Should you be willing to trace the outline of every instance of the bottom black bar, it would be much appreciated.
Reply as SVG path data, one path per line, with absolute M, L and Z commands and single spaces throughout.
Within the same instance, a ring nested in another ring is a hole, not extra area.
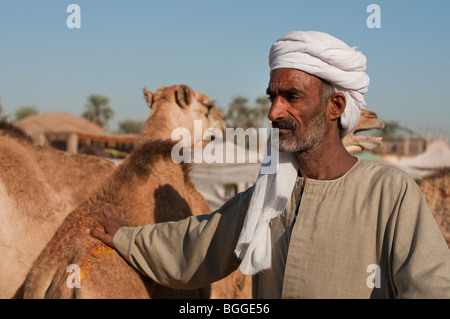
M 417 315 L 418 311 L 429 309 L 446 311 L 450 304 L 450 300 L 263 300 L 184 300 L 177 299 L 173 300 L 0 300 L 1 309 L 6 313 L 10 307 L 16 317 L 22 311 L 26 314 L 33 313 L 33 316 L 54 314 L 61 318 L 61 309 L 65 315 L 84 315 L 105 317 L 105 315 L 123 315 L 127 317 L 138 315 L 144 318 L 160 318 L 164 319 L 181 318 L 273 318 L 294 318 L 298 317 L 309 318 L 311 314 L 327 316 L 342 315 L 359 318 L 377 314 L 381 315 L 385 314 L 394 315 L 398 312 L 403 317 L 409 314 Z

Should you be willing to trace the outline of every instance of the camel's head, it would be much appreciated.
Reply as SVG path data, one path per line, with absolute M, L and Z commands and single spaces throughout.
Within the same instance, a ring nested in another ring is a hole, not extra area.
M 379 119 L 378 119 L 376 114 L 368 109 L 363 109 L 360 114 L 360 119 L 358 124 L 356 128 L 350 133 L 343 138 L 343 143 L 347 150 L 352 154 L 356 154 L 361 152 L 365 150 L 371 150 L 381 146 L 382 142 L 382 137 L 376 137 L 359 135 L 355 135 L 356 133 L 373 129 L 384 129 L 384 123 Z
M 167 136 L 165 138 L 171 138 L 171 132 L 178 128 L 184 128 L 188 129 L 192 137 L 200 134 L 201 138 L 207 129 L 214 128 L 220 130 L 223 134 L 226 128 L 222 113 L 206 95 L 196 92 L 186 85 L 175 85 L 173 86 L 160 88 L 154 93 L 151 92 L 144 88 L 144 95 L 147 102 L 152 111 L 143 128 L 143 135 L 148 136 L 155 133 L 155 125 L 160 126 Z M 194 121 L 200 120 L 202 132 L 198 132 L 198 124 L 194 133 Z

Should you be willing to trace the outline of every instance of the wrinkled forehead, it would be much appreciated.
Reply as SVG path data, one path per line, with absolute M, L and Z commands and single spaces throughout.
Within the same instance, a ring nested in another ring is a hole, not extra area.
M 292 68 L 278 68 L 280 69 L 275 69 L 271 71 L 270 75 L 270 79 L 269 83 L 277 84 L 282 83 L 296 83 L 299 85 L 320 85 L 322 80 L 316 76 L 300 70 Z
M 270 79 L 268 87 L 268 91 L 272 92 L 276 92 L 280 90 L 298 89 L 305 92 L 310 91 L 315 91 L 321 88 L 322 80 L 319 78 L 303 71 L 291 68 L 279 68 L 271 71 L 270 75 Z

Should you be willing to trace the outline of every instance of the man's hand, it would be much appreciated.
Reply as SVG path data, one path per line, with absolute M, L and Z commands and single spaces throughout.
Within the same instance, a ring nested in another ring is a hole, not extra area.
M 115 234 L 119 228 L 129 226 L 128 222 L 125 220 L 125 216 L 122 211 L 113 206 L 102 206 L 95 210 L 89 214 L 100 223 L 103 227 L 105 231 L 104 232 L 100 230 L 96 229 L 90 229 L 89 232 L 91 236 L 100 240 L 109 246 L 113 248 L 113 238 Z

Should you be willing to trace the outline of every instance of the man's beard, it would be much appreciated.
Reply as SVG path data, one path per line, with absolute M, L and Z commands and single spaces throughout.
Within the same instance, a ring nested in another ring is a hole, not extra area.
M 321 143 L 325 138 L 327 131 L 326 120 L 325 113 L 321 113 L 315 117 L 305 126 L 301 133 L 298 123 L 293 119 L 285 119 L 272 122 L 272 128 L 285 129 L 292 131 L 289 133 L 279 134 L 279 139 L 273 143 L 276 145 L 278 141 L 278 149 L 281 152 L 306 152 L 312 149 Z

